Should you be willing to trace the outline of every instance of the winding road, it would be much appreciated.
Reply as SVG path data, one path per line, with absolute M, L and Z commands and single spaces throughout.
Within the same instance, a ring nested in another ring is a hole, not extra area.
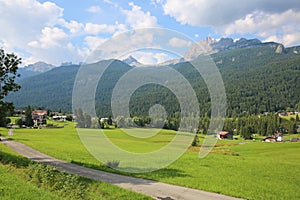
M 21 143 L 10 140 L 1 137 L 1 142 L 2 142 L 9 147 L 14 151 L 34 161 L 41 163 L 47 164 L 55 167 L 62 171 L 72 174 L 74 174 L 98 181 L 109 183 L 117 186 L 150 196 L 155 199 L 160 200 L 226 200 L 235 200 L 239 198 L 236 198 L 214 193 L 179 186 L 138 178 L 131 177 L 117 174 L 110 173 L 89 168 L 84 167 L 74 164 L 63 161 L 44 154 L 29 147 Z

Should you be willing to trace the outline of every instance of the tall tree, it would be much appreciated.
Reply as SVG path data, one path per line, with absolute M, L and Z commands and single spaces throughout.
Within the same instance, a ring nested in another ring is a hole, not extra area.
M 34 123 L 32 116 L 32 108 L 29 106 L 27 106 L 25 110 L 25 125 L 29 127 L 31 127 L 35 124 Z
M 8 102 L 3 101 L 3 100 L 10 92 L 14 92 L 20 89 L 20 85 L 19 85 L 15 82 L 15 78 L 20 76 L 17 72 L 18 69 L 18 65 L 21 64 L 21 59 L 12 53 L 10 54 L 5 53 L 4 49 L 0 49 L 0 126 L 4 126 L 6 125 L 8 121 L 6 117 L 7 117 L 8 113 L 12 111 L 13 109 L 13 104 Z

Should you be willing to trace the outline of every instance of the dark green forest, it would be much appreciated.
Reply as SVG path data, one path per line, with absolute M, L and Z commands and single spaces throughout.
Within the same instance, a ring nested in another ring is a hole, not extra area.
M 278 112 L 289 108 L 293 110 L 300 101 L 300 55 L 295 52 L 300 52 L 300 47 L 287 48 L 283 53 L 275 53 L 275 47 L 260 47 L 256 48 L 247 48 L 230 50 L 224 51 L 211 55 L 221 73 L 225 86 L 226 91 L 228 108 L 227 113 L 227 117 L 238 116 L 242 116 L 246 114 L 258 114 L 266 112 Z M 76 74 L 80 66 L 76 65 L 59 67 L 45 73 L 20 80 L 21 90 L 9 96 L 6 100 L 13 101 L 17 108 L 21 108 L 30 105 L 37 107 L 53 110 L 61 110 L 67 112 L 71 112 L 72 106 L 72 94 L 73 86 Z M 155 104 L 159 104 L 163 105 L 168 114 L 168 117 L 173 117 L 181 110 L 178 101 L 173 93 L 168 89 L 159 85 L 151 84 L 140 87 L 132 96 L 130 100 L 130 112 L 132 116 L 147 116 L 150 107 Z M 96 104 L 95 108 L 98 116 L 111 116 L 110 103 L 113 88 L 122 75 L 131 69 L 132 67 L 118 60 L 113 60 L 99 82 L 96 95 Z M 189 81 L 197 95 L 202 116 L 210 115 L 210 97 L 206 85 L 198 72 L 187 61 L 170 66 L 179 72 Z M 102 68 L 106 61 L 101 61 L 95 64 Z M 163 66 L 154 69 L 159 73 Z

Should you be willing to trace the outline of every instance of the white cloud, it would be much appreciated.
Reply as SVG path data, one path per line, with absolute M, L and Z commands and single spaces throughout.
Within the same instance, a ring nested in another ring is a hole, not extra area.
M 63 8 L 62 8 L 51 2 L 47 2 L 41 3 L 35 0 L 14 0 L 6 1 L 0 0 L 0 27 L 6 27 L 1 29 L 0 34 L 0 43 L 3 43 L 6 50 L 9 51 L 14 51 L 23 58 L 23 64 L 28 64 L 40 60 L 55 64 L 59 64 L 64 59 L 66 48 L 60 46 L 68 43 L 67 39 L 67 34 L 60 28 L 54 27 L 60 23 L 63 16 Z
M 214 0 L 206 1 L 208 0 L 187 0 L 183 1 L 179 0 L 165 0 L 162 4 L 165 14 L 170 15 L 183 24 L 189 24 L 195 26 L 203 26 L 207 25 L 212 26 L 218 26 L 225 25 L 231 23 L 236 20 L 240 19 L 249 14 L 255 11 L 260 11 L 274 13 L 280 13 L 290 9 L 300 10 L 300 5 L 298 0 L 265 0 L 263 1 L 259 0 L 245 1 L 242 3 L 238 0 L 228 0 L 224 1 Z
M 103 33 L 114 33 L 118 31 L 122 31 L 126 30 L 126 26 L 122 24 L 118 24 L 118 23 L 110 25 L 111 24 L 101 24 L 87 23 L 84 29 L 86 33 L 91 34 L 98 35 L 96 34 Z
M 100 45 L 105 41 L 106 41 L 106 39 L 94 36 L 86 36 L 88 37 L 84 37 L 86 38 L 84 39 L 86 43 L 89 48 L 90 49 L 92 50 L 96 48 Z
M 282 39 L 284 44 L 287 46 L 291 46 L 295 44 L 298 44 L 299 46 L 300 42 L 300 38 L 299 29 L 298 32 L 287 34 L 284 35 Z
M 26 65 L 36 61 L 44 61 L 52 64 L 59 65 L 60 63 L 69 61 L 78 62 L 82 61 L 100 42 L 95 36 L 99 34 L 108 34 L 112 35 L 126 30 L 127 28 L 125 24 L 121 24 L 117 22 L 114 24 L 106 24 L 84 23 L 78 21 L 65 19 L 63 13 L 64 9 L 51 2 L 45 2 L 41 3 L 36 0 L 9 0 L 11 1 L 0 0 L 0 27 L 6 27 L 1 29 L 0 34 L 0 44 L 6 51 L 10 52 L 14 51 L 19 56 L 23 58 L 23 65 Z M 99 8 L 94 6 L 87 9 L 92 12 L 99 11 Z
M 253 34 L 266 39 L 271 38 L 279 38 L 279 42 L 283 42 L 287 45 L 295 44 L 297 36 L 290 36 L 299 33 L 300 9 L 300 5 L 298 0 L 265 0 L 263 1 L 259 0 L 245 1 L 241 2 L 237 0 L 225 0 L 227 1 L 212 0 L 208 1 L 204 0 L 187 0 L 183 1 L 177 0 L 168 0 L 160 2 L 165 14 L 175 18 L 179 23 L 186 24 L 193 26 L 211 26 L 221 34 L 228 36 L 232 34 Z
M 65 21 L 64 19 L 60 19 L 59 21 L 59 25 L 60 24 L 64 27 L 65 27 L 73 34 L 79 33 L 83 30 L 84 26 L 85 25 L 74 20 L 72 20 L 69 22 Z
M 145 12 L 141 10 L 143 9 L 141 7 L 136 5 L 132 2 L 131 3 L 130 1 L 129 6 L 131 6 L 131 10 L 122 10 L 122 11 L 126 16 L 126 22 L 133 28 L 139 28 L 156 27 L 157 25 L 157 20 L 155 16 L 152 16 L 150 12 L 149 11 Z
M 68 36 L 63 30 L 56 27 L 52 28 L 46 27 L 42 30 L 42 33 L 38 41 L 32 41 L 28 43 L 28 45 L 37 48 L 48 49 L 52 47 L 60 47 L 64 45 L 65 41 L 68 37 Z
M 154 56 L 155 60 L 156 58 L 157 63 L 161 63 L 171 60 L 172 59 L 174 59 L 167 54 L 163 53 L 155 53 Z
M 240 34 L 244 34 L 248 33 L 255 34 L 259 36 L 265 38 L 264 41 L 274 41 L 281 42 L 288 46 L 294 44 L 299 44 L 300 40 L 299 41 L 300 37 L 298 37 L 300 30 L 299 23 L 300 25 L 300 13 L 290 9 L 284 12 L 280 13 L 267 13 L 260 11 L 256 11 L 250 14 L 246 15 L 246 17 L 237 20 L 227 26 L 224 27 L 224 31 L 226 35 L 229 35 L 237 33 Z
M 47 2 L 41 3 L 34 0 L 22 0 L 24 1 L 14 0 L 8 1 L 0 0 L 0 27 L 6 27 L 1 29 L 0 34 L 0 40 L 12 49 L 16 46 L 25 49 L 28 42 L 32 41 L 39 35 L 41 30 L 45 27 L 54 25 L 58 22 L 63 13 L 63 9 L 54 4 L 55 3 Z
M 180 48 L 183 47 L 187 47 L 191 45 L 191 43 L 192 42 L 188 41 L 178 38 L 174 37 L 169 40 L 169 45 L 172 47 Z
M 101 8 L 98 6 L 92 6 L 88 8 L 87 11 L 91 13 L 97 13 L 101 12 Z

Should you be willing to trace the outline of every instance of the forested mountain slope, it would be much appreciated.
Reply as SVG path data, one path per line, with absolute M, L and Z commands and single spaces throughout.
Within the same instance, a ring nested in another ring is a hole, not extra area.
M 289 107 L 293 108 L 300 100 L 300 47 L 287 48 L 280 52 L 276 51 L 276 47 L 265 46 L 254 48 L 244 48 L 222 51 L 211 55 L 221 73 L 225 86 L 228 104 L 228 115 L 231 116 L 233 111 L 238 114 L 243 112 L 256 113 L 260 113 L 268 111 L 277 111 L 285 109 Z M 76 74 L 79 68 L 79 65 L 72 65 L 55 68 L 48 72 L 21 80 L 22 87 L 20 91 L 9 96 L 8 99 L 14 102 L 16 107 L 23 107 L 29 105 L 55 110 L 71 111 L 71 102 L 73 86 Z M 173 113 L 180 111 L 178 102 L 173 94 L 167 89 L 157 85 L 147 85 L 138 89 L 131 98 L 130 104 L 132 115 L 147 115 L 150 106 L 157 103 L 163 104 L 169 113 Z M 96 107 L 98 114 L 103 116 L 110 114 L 110 101 L 112 90 L 120 77 L 132 67 L 121 61 L 114 60 L 99 82 L 96 98 Z M 189 81 L 195 90 L 199 100 L 202 113 L 209 112 L 210 100 L 206 86 L 200 76 L 192 66 L 187 62 L 183 62 L 171 66 L 186 77 Z M 109 61 L 101 61 L 96 64 L 102 67 Z M 165 66 L 160 66 L 155 69 L 158 73 Z

